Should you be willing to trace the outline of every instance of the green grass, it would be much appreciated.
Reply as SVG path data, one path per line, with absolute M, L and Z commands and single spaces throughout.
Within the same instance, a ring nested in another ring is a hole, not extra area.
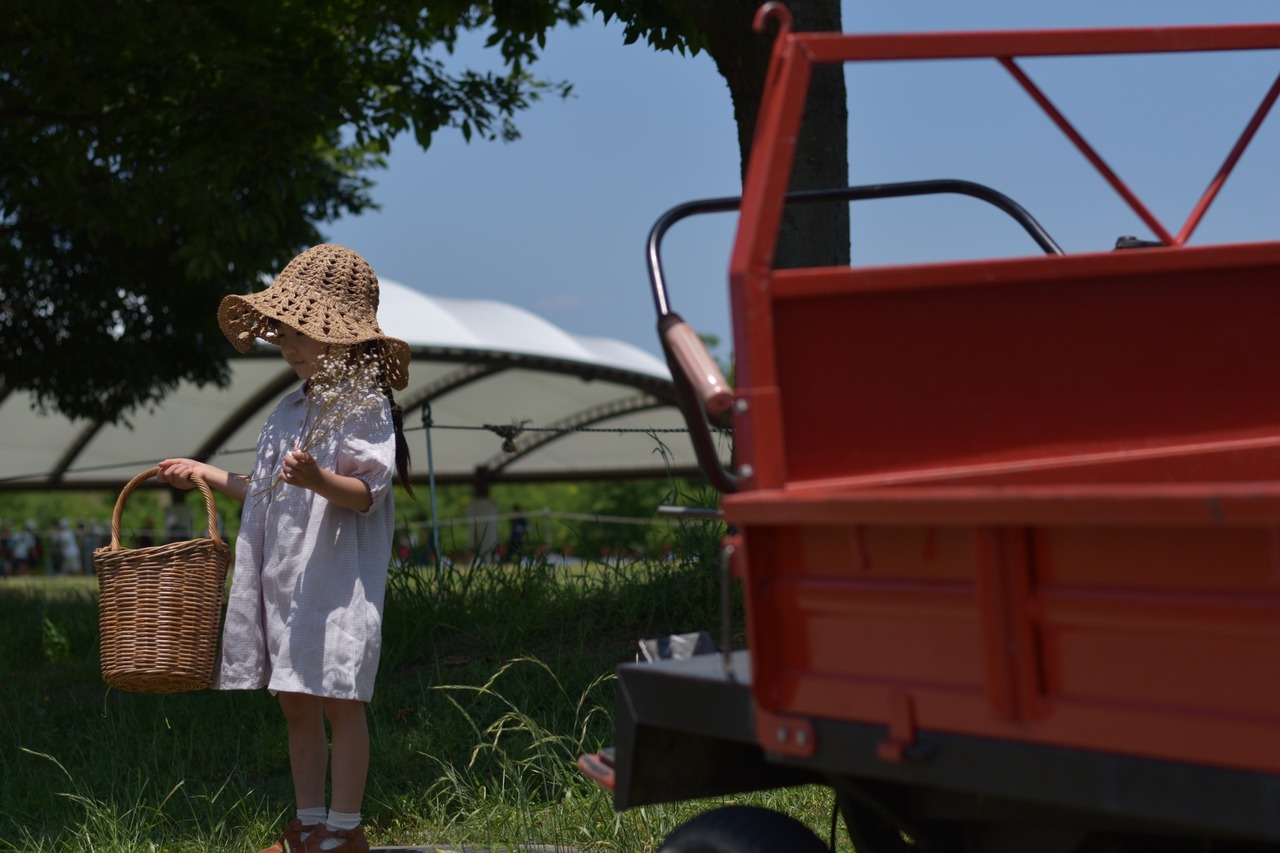
M 486 846 L 573 845 L 585 850 L 653 851 L 673 827 L 717 802 L 681 803 L 614 813 L 607 794 L 577 774 L 574 758 L 612 742 L 613 668 L 635 657 L 637 639 L 716 626 L 720 598 L 713 571 L 701 559 L 676 564 L 592 565 L 577 568 L 482 566 L 437 575 L 431 570 L 394 569 L 386 610 L 383 660 L 370 717 L 373 756 L 363 815 L 375 845 L 441 844 Z M 283 719 L 266 691 L 150 695 L 109 690 L 101 681 L 97 658 L 96 588 L 92 579 L 10 579 L 0 583 L 0 851 L 35 853 L 95 851 L 252 851 L 268 843 L 293 808 Z M 825 838 L 833 806 L 830 791 L 805 788 L 732 799 L 782 809 L 807 822 Z

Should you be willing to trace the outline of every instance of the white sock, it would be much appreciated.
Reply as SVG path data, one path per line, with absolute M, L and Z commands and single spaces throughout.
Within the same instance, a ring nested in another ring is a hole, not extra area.
M 296 816 L 304 825 L 309 826 L 321 823 L 326 820 L 328 812 L 323 806 L 304 809 L 297 809 Z
M 312 826 L 324 822 L 327 816 L 327 810 L 322 806 L 313 808 L 301 809 L 297 809 L 296 816 L 304 826 Z M 300 836 L 304 841 L 310 833 L 309 831 L 303 831 Z
M 352 830 L 361 824 L 361 813 L 342 813 L 330 810 L 325 822 L 330 830 Z M 320 850 L 329 850 L 334 849 L 344 844 L 346 840 L 335 838 L 327 838 L 322 841 Z

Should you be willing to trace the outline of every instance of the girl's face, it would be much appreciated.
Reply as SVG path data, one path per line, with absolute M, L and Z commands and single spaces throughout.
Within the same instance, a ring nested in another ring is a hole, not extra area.
M 311 378 L 317 371 L 329 345 L 313 339 L 290 326 L 281 323 L 278 328 L 277 339 L 283 357 L 295 371 L 299 378 L 305 381 Z

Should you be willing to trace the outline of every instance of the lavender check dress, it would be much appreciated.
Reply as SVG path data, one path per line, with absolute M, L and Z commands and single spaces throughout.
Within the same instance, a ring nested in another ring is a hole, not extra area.
M 352 417 L 341 433 L 311 451 L 321 467 L 363 480 L 371 490 L 372 506 L 363 514 L 336 506 L 312 491 L 280 483 L 268 492 L 262 491 L 280 471 L 283 457 L 304 431 L 308 403 L 301 388 L 281 399 L 260 434 L 252 477 L 235 546 L 234 574 L 223 633 L 220 668 L 213 685 L 219 689 L 266 689 L 369 702 L 372 696 L 381 648 L 381 626 L 394 523 L 392 480 L 395 467 L 395 436 L 388 402 Z

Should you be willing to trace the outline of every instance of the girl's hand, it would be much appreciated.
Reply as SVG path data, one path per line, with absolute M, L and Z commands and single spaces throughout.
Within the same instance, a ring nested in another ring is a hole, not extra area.
M 358 478 L 338 475 L 319 466 L 314 456 L 300 449 L 292 449 L 285 454 L 282 461 L 281 478 L 285 484 L 308 489 L 318 494 L 335 505 L 358 512 L 366 512 L 372 506 L 372 496 L 368 485 Z
M 213 490 L 230 496 L 240 501 L 244 500 L 248 489 L 249 481 L 246 476 L 228 472 L 214 465 L 187 458 L 173 458 L 164 460 L 158 463 L 157 479 L 175 488 L 182 490 L 189 490 L 197 487 L 191 477 L 199 477 Z
M 287 452 L 283 457 L 282 470 L 282 477 L 286 484 L 303 488 L 314 490 L 322 484 L 322 474 L 314 456 L 300 449 L 294 449 Z
M 182 490 L 189 490 L 197 487 L 191 478 L 193 474 L 207 480 L 207 474 L 204 463 L 192 459 L 182 458 L 161 460 L 158 464 L 159 470 L 157 476 L 158 480 L 172 487 Z

